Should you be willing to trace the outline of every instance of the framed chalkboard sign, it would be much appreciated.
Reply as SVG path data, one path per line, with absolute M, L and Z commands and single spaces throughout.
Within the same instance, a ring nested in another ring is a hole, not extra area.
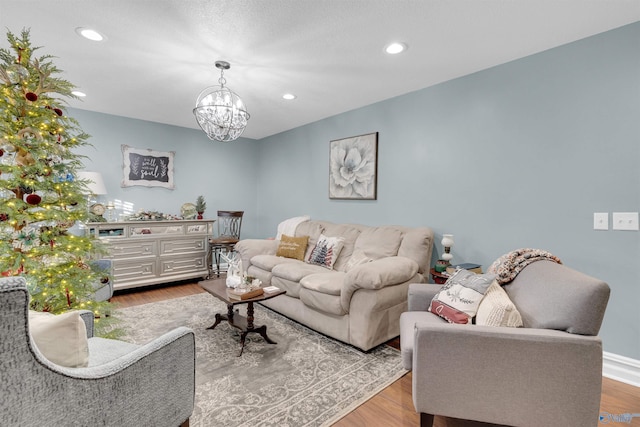
M 155 151 L 148 149 L 137 149 L 126 145 L 122 145 L 123 159 L 123 176 L 122 187 L 136 186 L 159 187 L 174 189 L 174 159 L 175 151 L 167 152 Z

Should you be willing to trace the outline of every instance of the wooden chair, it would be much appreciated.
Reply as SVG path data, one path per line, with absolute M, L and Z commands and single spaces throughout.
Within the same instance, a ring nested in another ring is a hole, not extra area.
M 216 269 L 216 276 L 220 277 L 220 256 L 223 252 L 227 253 L 233 251 L 236 243 L 240 240 L 241 225 L 244 211 L 217 211 L 217 224 L 218 230 L 217 237 L 209 239 L 209 253 L 208 257 L 209 273 L 208 279 L 213 276 L 213 261 L 215 261 Z

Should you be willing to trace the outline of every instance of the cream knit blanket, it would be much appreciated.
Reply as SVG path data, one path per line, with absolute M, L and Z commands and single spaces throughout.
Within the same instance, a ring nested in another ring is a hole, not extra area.
M 541 260 L 547 260 L 562 264 L 561 260 L 549 252 L 544 250 L 527 248 L 522 248 L 510 252 L 498 258 L 488 269 L 487 273 L 496 275 L 496 279 L 501 286 L 513 280 L 525 267 L 533 262 Z

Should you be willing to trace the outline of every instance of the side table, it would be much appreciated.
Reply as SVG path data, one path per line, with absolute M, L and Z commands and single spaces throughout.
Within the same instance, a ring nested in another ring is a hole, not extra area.
M 430 271 L 431 277 L 434 283 L 439 284 L 443 284 L 447 281 L 450 276 L 445 272 L 437 272 L 433 267 Z

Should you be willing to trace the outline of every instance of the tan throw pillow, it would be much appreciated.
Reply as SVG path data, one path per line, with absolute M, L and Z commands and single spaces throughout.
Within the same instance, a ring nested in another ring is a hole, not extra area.
M 438 315 L 451 323 L 470 324 L 471 320 L 476 314 L 480 303 L 492 282 L 494 281 L 496 275 L 476 274 L 467 270 L 457 270 L 447 281 L 440 291 L 435 295 L 430 304 L 428 311 Z
M 38 349 L 49 361 L 62 366 L 74 368 L 88 366 L 89 355 L 88 342 L 85 324 L 77 311 L 71 311 L 57 315 L 29 310 L 29 326 L 30 334 Z
M 280 243 L 277 249 L 276 255 L 278 256 L 300 260 L 304 259 L 305 252 L 307 247 L 309 236 L 292 237 L 286 235 L 282 235 Z
M 497 280 L 494 280 L 480 304 L 477 311 L 476 320 L 476 325 L 516 327 L 523 327 L 522 317 L 504 289 L 498 284 Z
M 335 263 L 344 244 L 344 239 L 340 237 L 328 237 L 322 234 L 321 233 L 314 248 L 308 258 L 307 263 L 319 265 L 332 270 Z

